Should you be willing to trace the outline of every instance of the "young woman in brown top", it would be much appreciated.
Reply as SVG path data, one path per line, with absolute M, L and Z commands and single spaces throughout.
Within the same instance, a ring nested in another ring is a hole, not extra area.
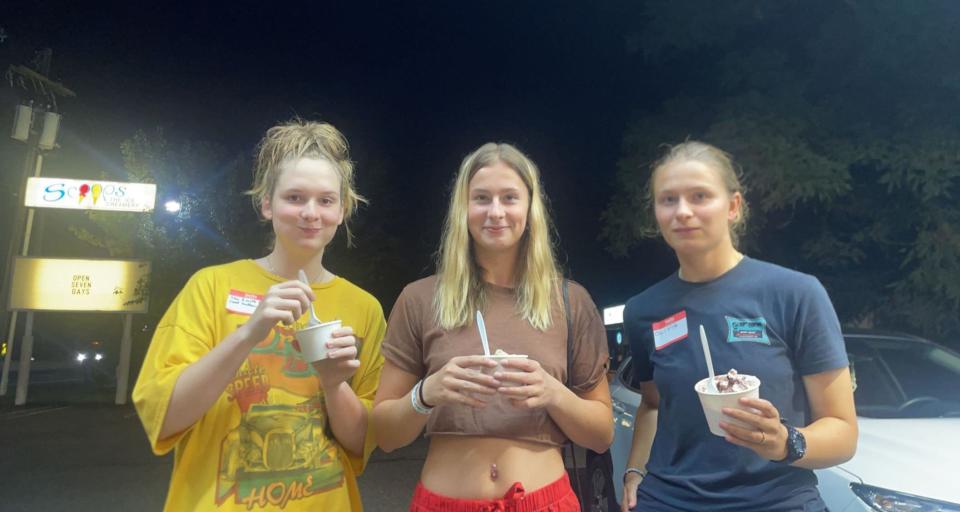
M 539 510 L 575 511 L 580 509 L 564 470 L 561 447 L 567 439 L 598 452 L 606 451 L 612 440 L 612 419 L 609 392 L 605 374 L 607 355 L 605 332 L 595 305 L 582 287 L 569 282 L 567 306 L 564 300 L 564 282 L 556 263 L 550 238 L 551 227 L 535 164 L 511 145 L 487 143 L 465 158 L 456 178 L 439 251 L 436 275 L 407 285 L 391 313 L 384 345 L 385 365 L 371 418 L 379 446 L 388 452 L 413 442 L 425 428 L 431 442 L 410 511 Z M 490 349 L 528 355 L 528 359 L 504 361 L 500 369 L 484 356 L 475 313 L 484 314 Z

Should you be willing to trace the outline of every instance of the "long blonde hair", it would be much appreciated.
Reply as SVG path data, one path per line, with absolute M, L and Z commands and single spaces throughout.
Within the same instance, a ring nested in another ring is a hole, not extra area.
M 434 301 L 437 323 L 441 328 L 449 330 L 471 324 L 475 310 L 482 310 L 485 301 L 482 271 L 476 261 L 467 221 L 470 180 L 481 169 L 501 162 L 515 171 L 527 187 L 530 197 L 526 231 L 520 241 L 517 294 L 517 307 L 521 317 L 537 330 L 546 330 L 552 324 L 551 306 L 559 301 L 559 287 L 561 274 L 556 261 L 551 237 L 552 226 L 536 165 L 514 146 L 503 143 L 487 143 L 464 158 L 454 183 L 437 258 L 437 288 Z
M 347 141 L 341 132 L 331 124 L 304 120 L 297 118 L 270 128 L 258 144 L 258 152 L 254 168 L 254 185 L 246 194 L 251 196 L 254 208 L 260 215 L 263 199 L 272 199 L 276 184 L 284 166 L 304 158 L 321 159 L 330 162 L 340 177 L 340 196 L 344 213 L 344 225 L 347 235 L 347 246 L 352 245 L 352 234 L 348 221 L 355 213 L 359 203 L 367 203 L 366 199 L 357 193 L 355 189 L 353 163 L 350 159 Z

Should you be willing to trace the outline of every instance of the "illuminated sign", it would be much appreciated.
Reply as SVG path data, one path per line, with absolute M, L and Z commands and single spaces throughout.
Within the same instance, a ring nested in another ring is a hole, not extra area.
M 603 309 L 603 313 L 604 325 L 615 325 L 623 323 L 623 313 L 625 305 L 619 305 L 617 306 L 607 307 Z
M 80 180 L 39 177 L 32 177 L 28 179 L 25 197 L 25 206 L 37 208 L 56 208 L 71 209 L 117 211 L 148 212 L 154 209 L 156 194 L 156 184 L 114 182 L 93 180 Z
M 9 310 L 61 311 L 91 311 L 143 313 L 147 311 L 147 294 L 150 271 L 150 263 L 146 261 L 130 260 L 107 260 L 24 258 L 17 257 L 15 262 Z

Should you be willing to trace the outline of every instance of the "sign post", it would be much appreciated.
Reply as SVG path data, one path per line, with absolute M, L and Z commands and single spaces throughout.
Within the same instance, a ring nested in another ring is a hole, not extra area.
M 109 260 L 36 258 L 18 257 L 14 263 L 13 281 L 9 301 L 10 309 L 27 312 L 26 332 L 21 346 L 15 405 L 26 404 L 33 344 L 33 311 L 125 312 L 123 337 L 121 341 L 120 358 L 117 368 L 117 385 L 116 404 L 126 404 L 132 341 L 132 313 L 146 313 L 148 305 L 147 289 L 150 272 L 150 262 L 141 260 Z
M 117 368 L 117 384 L 115 402 L 118 406 L 126 403 L 131 353 L 132 339 L 132 314 L 128 313 L 124 315 L 123 328 L 123 333 L 121 341 L 120 354 L 119 362 Z

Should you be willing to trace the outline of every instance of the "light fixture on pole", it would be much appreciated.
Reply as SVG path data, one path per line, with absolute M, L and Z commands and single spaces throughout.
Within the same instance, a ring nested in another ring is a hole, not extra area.
M 39 137 L 38 144 L 39 148 L 46 151 L 53 150 L 56 146 L 56 140 L 61 119 L 61 115 L 55 112 L 48 111 L 44 115 L 44 123 Z
M 20 104 L 15 107 L 14 122 L 11 137 L 16 140 L 23 142 L 27 142 L 29 138 L 31 125 L 32 125 L 33 110 L 30 105 Z
M 167 212 L 173 214 L 177 214 L 180 210 L 182 205 L 178 200 L 172 199 L 164 202 L 164 207 Z

